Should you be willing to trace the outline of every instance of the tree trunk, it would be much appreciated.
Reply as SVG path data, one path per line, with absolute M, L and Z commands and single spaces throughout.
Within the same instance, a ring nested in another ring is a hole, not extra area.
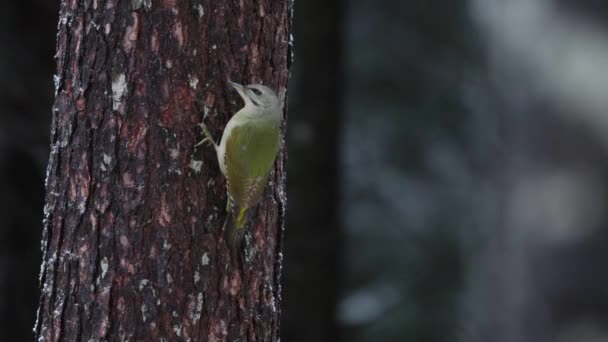
M 283 93 L 289 75 L 291 2 L 287 0 L 194 1 L 158 0 L 62 0 L 57 47 L 56 99 L 54 104 L 42 250 L 44 254 L 41 272 L 41 299 L 35 333 L 40 341 L 278 341 L 281 247 L 284 204 L 284 148 L 280 153 L 270 182 L 250 226 L 244 266 L 232 267 L 221 230 L 225 215 L 226 191 L 214 151 L 207 147 L 193 148 L 202 135 L 195 125 L 203 119 L 217 138 L 231 115 L 243 105 L 240 99 L 225 83 L 229 79 L 245 83 L 262 82 Z

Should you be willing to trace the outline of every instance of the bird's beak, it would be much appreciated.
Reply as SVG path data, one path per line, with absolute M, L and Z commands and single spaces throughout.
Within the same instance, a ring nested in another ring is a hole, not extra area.
M 245 87 L 242 85 L 235 82 L 229 81 L 227 82 L 234 88 L 235 88 L 240 95 L 243 99 L 247 99 L 247 97 L 245 93 Z

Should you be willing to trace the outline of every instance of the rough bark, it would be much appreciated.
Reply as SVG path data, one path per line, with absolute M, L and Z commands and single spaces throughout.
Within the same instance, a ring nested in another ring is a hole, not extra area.
M 289 136 L 290 160 L 287 170 L 290 177 L 289 186 L 291 198 L 287 219 L 289 232 L 285 239 L 285 286 L 282 335 L 288 342 L 328 341 L 333 342 L 340 340 L 336 317 L 340 274 L 339 259 L 341 251 L 338 217 L 338 175 L 340 128 L 339 124 L 342 110 L 342 91 L 344 85 L 342 76 L 341 41 L 342 15 L 345 11 L 345 4 L 339 0 L 308 0 L 296 3 L 296 16 L 294 22 L 297 44 L 294 78 L 290 90 L 290 132 Z M 311 25 L 307 18 L 315 18 L 315 24 Z M 307 322 L 307 329 L 302 329 L 301 322 Z
M 218 138 L 227 120 L 243 104 L 225 83 L 228 78 L 246 83 L 263 82 L 280 91 L 285 89 L 290 61 L 290 1 L 252 0 L 233 1 L 117 0 L 62 0 L 57 47 L 56 99 L 54 104 L 42 250 L 41 297 L 35 333 L 41 341 L 278 341 L 281 254 L 280 245 L 284 206 L 284 148 L 280 153 L 268 187 L 251 224 L 245 266 L 232 268 L 221 231 L 225 213 L 225 182 L 218 169 L 215 153 L 209 147 L 193 148 L 201 136 L 196 124 L 203 119 Z

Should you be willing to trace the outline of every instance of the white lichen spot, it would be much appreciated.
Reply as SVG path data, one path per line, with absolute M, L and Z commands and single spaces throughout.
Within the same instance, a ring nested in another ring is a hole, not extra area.
M 140 279 L 139 286 L 139 290 L 141 291 L 149 284 L 149 280 L 147 279 L 142 279 L 141 281 Z
M 122 99 L 127 91 L 127 83 L 125 74 L 120 73 L 113 78 L 111 87 L 112 89 L 113 109 L 118 110 L 120 106 Z
M 131 0 L 131 6 L 133 10 L 137 10 L 141 8 L 143 4 L 143 0 Z
M 172 30 L 173 36 L 177 41 L 180 48 L 183 46 L 184 42 L 184 37 L 182 25 L 180 21 L 177 21 L 174 25 Z
M 211 111 L 211 108 L 210 108 L 206 106 L 204 106 L 203 109 L 204 114 L 203 117 L 203 121 L 206 118 Z M 208 86 L 208 84 L 205 85 Z
M 173 280 L 172 276 L 168 273 L 167 272 L 166 277 L 167 283 L 170 284 L 174 281 Z
M 199 282 L 201 278 L 200 273 L 199 271 L 195 271 L 194 275 L 194 279 L 195 283 L 198 283 Z
M 190 87 L 195 90 L 196 90 L 199 82 L 199 79 L 197 77 L 190 74 L 188 75 L 189 83 Z
M 109 166 L 112 161 L 112 157 L 110 155 L 103 153 L 103 160 L 104 164 L 108 165 Z
M 277 311 L 277 309 L 276 300 L 274 296 L 271 296 L 271 301 L 270 308 L 271 306 L 271 311 L 276 313 Z
M 200 18 L 202 18 L 204 15 L 204 9 L 202 5 L 203 4 L 198 4 L 197 9 L 199 17 Z
M 152 0 L 143 0 L 143 3 L 146 10 L 150 10 L 152 5 Z
M 213 50 L 217 49 L 217 45 L 213 44 L 215 45 L 211 45 L 213 46 L 211 47 Z
M 210 188 L 214 187 L 215 183 L 214 179 L 212 178 L 210 178 L 207 183 L 207 187 Z
M 98 33 L 101 28 L 100 24 L 99 24 L 94 21 L 90 21 L 87 26 L 86 33 L 88 34 L 90 32 L 91 28 L 94 28 Z
M 197 301 L 195 311 L 193 317 L 191 317 L 192 319 L 195 323 L 199 321 L 202 313 L 202 310 L 204 299 L 203 293 L 201 293 L 199 292 L 197 296 Z
M 246 249 L 245 254 L 245 258 L 247 262 L 250 262 L 254 260 L 256 253 L 256 249 L 253 247 L 252 247 L 250 243 L 246 244 L 251 247 Z
M 66 15 L 63 16 L 59 18 L 61 19 L 59 19 L 57 29 L 59 29 L 62 27 L 60 26 L 65 26 L 67 24 L 68 20 L 68 19 Z
M 197 54 L 197 49 L 194 49 L 192 54 L 194 55 L 192 56 L 196 56 Z
M 181 337 L 182 324 L 181 323 L 176 325 L 175 326 L 174 324 L 173 329 L 175 333 L 178 337 Z
M 101 276 L 102 280 L 105 276 L 107 272 L 109 267 L 109 263 L 107 257 L 104 257 L 101 261 L 101 268 L 102 272 Z
M 141 308 L 142 318 L 143 322 L 146 322 L 147 316 L 146 318 L 147 307 L 145 303 L 143 304 L 142 304 Z
M 172 60 L 167 60 L 165 63 L 166 68 L 171 69 L 173 65 Z
M 179 156 L 179 150 L 177 149 L 169 149 L 170 155 L 171 158 L 173 159 L 177 159 Z
M 191 160 L 190 164 L 189 165 L 190 168 L 196 172 L 194 173 L 200 173 L 203 163 L 202 161 L 196 160 Z
M 168 250 L 170 249 L 172 245 L 168 242 L 169 241 L 165 239 L 163 242 L 163 250 L 167 251 Z
M 207 226 L 211 226 L 211 223 L 216 219 L 217 215 L 215 213 L 211 213 L 213 214 L 208 215 L 207 220 L 206 218 L 206 222 L 205 220 Z
M 57 92 L 60 86 L 61 82 L 61 76 L 60 76 L 56 74 L 56 75 L 53 76 L 53 80 L 55 89 L 55 94 L 57 94 Z
M 206 252 L 202 255 L 201 260 L 201 262 L 203 266 L 204 266 L 208 265 L 210 260 L 208 256 L 208 253 Z
M 120 238 L 120 244 L 124 247 L 128 247 L 129 244 L 128 239 L 125 235 L 121 235 Z
M 78 207 L 80 214 L 84 214 L 85 210 L 86 210 L 86 206 L 85 201 L 81 200 L 78 204 Z
M 135 12 L 131 12 L 132 21 L 132 25 L 126 28 L 125 33 L 123 40 L 123 46 L 126 51 L 131 51 L 135 44 L 134 44 L 137 40 L 139 32 L 139 15 Z

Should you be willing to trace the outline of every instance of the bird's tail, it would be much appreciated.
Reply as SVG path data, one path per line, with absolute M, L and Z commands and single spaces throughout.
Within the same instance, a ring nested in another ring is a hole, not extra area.
M 228 211 L 224 223 L 223 230 L 225 235 L 225 239 L 230 250 L 231 261 L 235 266 L 238 262 L 240 249 L 241 250 L 243 238 L 245 233 L 246 220 L 247 208 L 243 208 L 233 207 L 234 210 Z

